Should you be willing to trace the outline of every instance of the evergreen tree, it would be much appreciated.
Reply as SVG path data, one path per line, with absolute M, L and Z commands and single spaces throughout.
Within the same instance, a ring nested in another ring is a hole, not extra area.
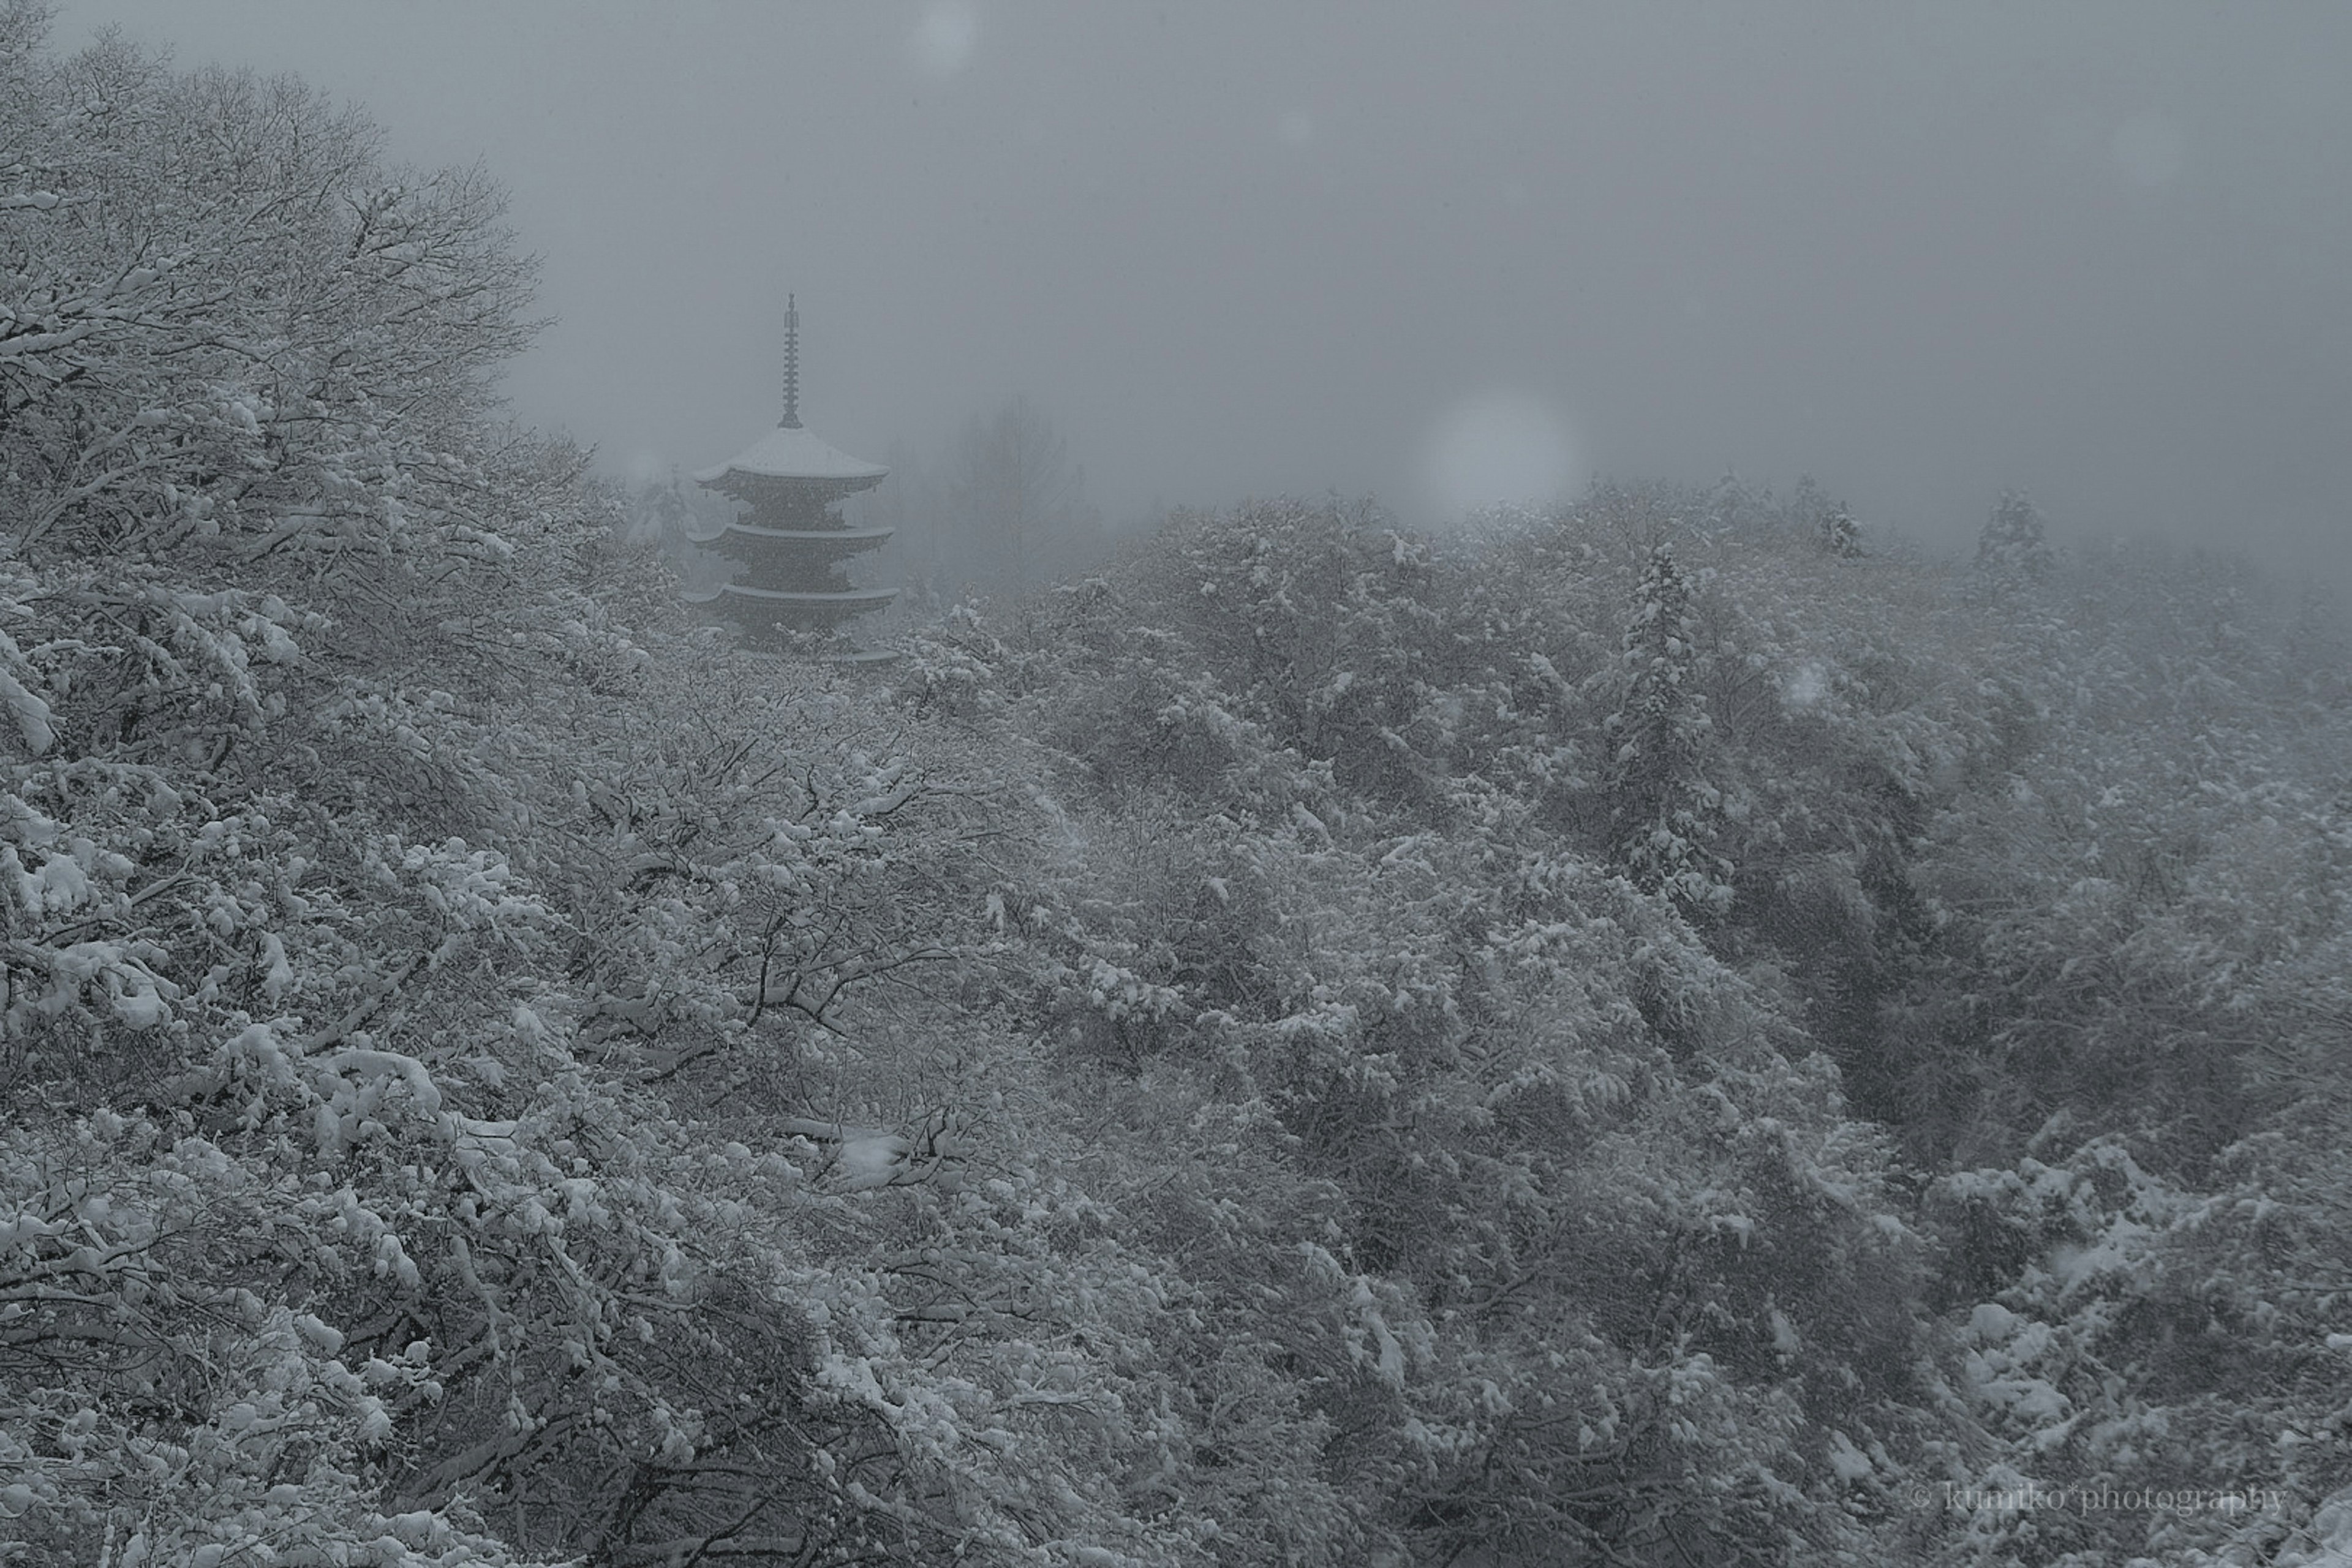
M 633 541 L 649 544 L 674 557 L 693 547 L 692 535 L 698 531 L 693 507 L 686 498 L 677 468 L 672 466 L 666 479 L 645 481 L 631 500 L 629 534 Z
M 2045 540 L 2045 526 L 2040 512 L 2021 492 L 2005 489 L 1979 537 L 1977 563 L 1979 570 L 2000 575 L 2041 577 L 2053 565 L 2054 557 Z
M 1737 528 L 1750 520 L 1757 508 L 1759 499 L 1731 468 L 1727 468 L 1706 491 L 1703 510 L 1708 531 L 1719 532 Z
M 1843 559 L 1859 558 L 1863 553 L 1858 526 L 1845 507 L 1838 505 L 1820 520 L 1817 536 L 1822 552 Z
M 1857 558 L 1862 552 L 1859 531 L 1845 502 L 1830 495 L 1810 474 L 1801 476 L 1792 491 L 1784 512 L 1785 525 L 1811 540 L 1820 552 L 1844 559 Z
M 1614 747 L 1609 787 L 1621 860 L 1629 876 L 1646 891 L 1664 891 L 1687 910 L 1720 912 L 1730 903 L 1729 864 L 1711 848 L 1722 798 L 1705 775 L 1704 762 L 1709 721 L 1696 679 L 1697 649 L 1690 609 L 1690 586 L 1667 543 L 1651 551 L 1621 644 L 1622 700 L 1606 724 Z

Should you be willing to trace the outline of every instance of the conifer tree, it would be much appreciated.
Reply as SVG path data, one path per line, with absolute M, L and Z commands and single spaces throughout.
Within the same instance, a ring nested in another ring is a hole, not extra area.
M 1822 552 L 1842 559 L 1860 558 L 1863 552 L 1858 526 L 1845 505 L 1834 504 L 1820 517 L 1816 529 L 1817 544 Z
M 632 537 L 652 544 L 667 553 L 677 553 L 687 548 L 696 522 L 693 509 L 684 494 L 677 470 L 674 465 L 665 479 L 648 481 L 640 487 L 633 500 L 630 531 Z
M 2047 572 L 2055 559 L 2045 539 L 2045 526 L 2040 512 L 2021 492 L 2005 489 L 1979 537 L 1977 563 L 1979 570 L 2004 576 L 2039 577 Z
M 1858 557 L 1862 552 L 1859 531 L 1845 503 L 1830 496 L 1810 474 L 1800 476 L 1783 512 L 1786 524 L 1809 535 L 1819 552 L 1843 559 Z
M 1659 543 L 1649 555 L 1621 644 L 1622 700 L 1606 723 L 1615 747 L 1609 786 L 1621 863 L 1633 880 L 1646 891 L 1663 891 L 1687 910 L 1720 912 L 1730 903 L 1729 864 L 1711 847 L 1721 809 L 1721 794 L 1706 779 L 1704 765 L 1709 721 L 1696 679 L 1697 647 L 1690 610 L 1690 587 L 1669 544 Z

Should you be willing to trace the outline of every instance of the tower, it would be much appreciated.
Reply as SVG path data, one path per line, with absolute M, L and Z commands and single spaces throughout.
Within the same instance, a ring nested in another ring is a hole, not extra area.
M 857 648 L 845 635 L 846 624 L 891 602 L 897 588 L 851 586 L 847 567 L 854 557 L 880 546 L 895 531 L 888 528 L 850 528 L 836 510 L 845 497 L 880 482 L 888 468 L 847 456 L 804 427 L 799 415 L 798 324 L 796 300 L 788 296 L 783 374 L 783 414 L 777 426 L 726 463 L 694 473 L 695 481 L 746 506 L 706 547 L 734 564 L 727 581 L 686 595 L 688 601 L 735 625 L 754 644 L 777 649 L 805 645 L 834 661 L 864 662 L 888 657 Z

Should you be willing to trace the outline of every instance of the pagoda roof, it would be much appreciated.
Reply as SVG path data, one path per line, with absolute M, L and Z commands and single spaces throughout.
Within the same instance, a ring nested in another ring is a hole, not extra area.
M 877 481 L 887 474 L 889 468 L 848 456 L 802 426 L 778 426 L 724 464 L 697 471 L 692 477 L 699 483 L 710 485 L 732 474 L 765 479 L 801 479 L 835 482 Z
M 720 532 L 710 537 L 716 540 L 730 532 L 764 540 L 808 542 L 835 546 L 849 545 L 866 548 L 886 542 L 897 531 L 892 527 L 846 528 L 818 530 L 790 530 L 771 528 L 730 521 Z
M 826 591 L 782 590 L 765 588 L 740 583 L 727 583 L 719 586 L 720 595 L 783 604 L 834 605 L 881 604 L 896 596 L 899 590 L 895 587 L 877 587 Z

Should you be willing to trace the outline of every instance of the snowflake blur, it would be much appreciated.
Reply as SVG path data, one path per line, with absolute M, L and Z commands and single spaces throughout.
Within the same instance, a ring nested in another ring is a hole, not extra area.
M 1424 446 L 1421 466 L 1423 496 L 1436 520 L 1451 521 L 1477 509 L 1498 504 L 1551 500 L 1567 495 L 1579 481 L 1582 466 L 1565 419 L 1545 401 L 1530 395 L 1507 392 L 1481 395 L 1454 406 L 1437 422 Z
M 939 0 L 926 7 L 910 40 L 910 52 L 915 65 L 925 74 L 944 79 L 961 73 L 971 64 L 979 40 L 979 19 L 975 8 L 966 0 Z

